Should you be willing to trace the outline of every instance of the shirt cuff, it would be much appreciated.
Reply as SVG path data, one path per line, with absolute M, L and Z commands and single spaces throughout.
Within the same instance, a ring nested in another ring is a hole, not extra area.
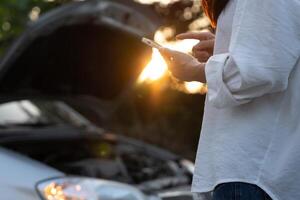
M 220 109 L 223 108 L 237 106 L 243 103 L 242 102 L 237 101 L 229 89 L 226 83 L 223 79 L 224 68 L 228 59 L 229 59 L 229 53 L 226 53 L 222 54 L 218 54 L 211 57 L 210 58 L 206 64 L 205 71 L 206 78 L 208 87 L 208 94 L 207 92 L 208 99 L 208 103 L 212 104 L 215 107 Z

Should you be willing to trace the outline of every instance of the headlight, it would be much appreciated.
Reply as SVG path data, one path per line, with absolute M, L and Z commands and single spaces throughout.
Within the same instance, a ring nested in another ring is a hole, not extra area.
M 48 180 L 43 182 L 39 183 L 37 187 L 38 191 L 42 197 L 46 200 L 100 200 L 98 199 L 105 200 L 148 200 L 148 198 L 141 192 L 135 188 L 129 185 L 124 184 L 111 181 L 102 180 L 89 178 L 71 177 L 63 177 L 65 178 L 60 178 Z

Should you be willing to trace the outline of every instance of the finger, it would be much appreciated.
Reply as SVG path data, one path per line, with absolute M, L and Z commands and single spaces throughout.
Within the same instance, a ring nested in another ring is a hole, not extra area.
M 209 59 L 210 55 L 208 52 L 202 51 L 196 51 L 194 54 L 194 55 L 197 59 L 199 62 L 205 62 Z
M 214 37 L 214 35 L 212 33 L 208 32 L 189 32 L 187 33 L 183 33 L 176 36 L 176 38 L 181 40 L 186 39 L 190 39 L 205 40 L 213 39 Z
M 166 58 L 170 58 L 172 55 L 172 50 L 171 50 L 167 48 L 163 48 L 159 49 L 160 54 L 164 57 Z
M 162 48 L 160 49 L 159 50 L 159 51 L 162 56 L 165 60 L 167 62 L 169 62 L 171 58 L 171 56 L 170 51 L 166 48 Z
M 183 59 L 183 57 L 187 56 L 191 56 L 189 55 L 175 50 L 167 49 L 169 48 L 165 48 L 161 50 L 160 51 L 164 58 L 165 58 L 172 61 L 173 62 L 179 61 Z
M 199 42 L 198 44 L 194 46 L 192 50 L 194 51 L 192 52 L 202 50 L 207 50 L 212 51 L 212 50 L 214 46 L 214 40 L 212 39 L 213 40 L 208 40 Z

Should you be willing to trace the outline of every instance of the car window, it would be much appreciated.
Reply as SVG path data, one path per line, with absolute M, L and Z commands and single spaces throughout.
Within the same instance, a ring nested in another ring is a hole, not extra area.
M 33 104 L 29 101 L 26 100 L 22 101 L 5 103 L 0 105 L 0 124 L 15 123 L 27 123 L 32 121 L 32 120 L 40 118 L 41 116 L 40 110 Z
M 28 100 L 21 100 L 17 101 L 13 101 L 5 103 L 0 104 L 0 128 L 10 128 L 26 126 L 34 127 L 49 126 L 61 124 L 66 125 L 70 125 L 76 127 L 86 127 L 91 125 L 89 121 L 75 110 L 65 103 L 61 101 L 52 101 L 34 100 L 36 101 Z

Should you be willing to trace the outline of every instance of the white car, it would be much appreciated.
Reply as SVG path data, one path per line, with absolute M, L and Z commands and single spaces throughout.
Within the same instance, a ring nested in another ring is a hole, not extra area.
M 193 163 L 163 149 L 113 133 L 104 127 L 109 118 L 128 96 L 128 91 L 142 66 L 140 58 L 150 55 L 150 49 L 140 43 L 140 36 L 151 36 L 158 26 L 148 10 L 133 3 L 124 3 L 117 1 L 90 1 L 70 4 L 51 11 L 29 26 L 28 30 L 16 41 L 2 59 L 0 65 L 0 200 L 120 200 L 193 199 L 189 191 L 193 169 Z

